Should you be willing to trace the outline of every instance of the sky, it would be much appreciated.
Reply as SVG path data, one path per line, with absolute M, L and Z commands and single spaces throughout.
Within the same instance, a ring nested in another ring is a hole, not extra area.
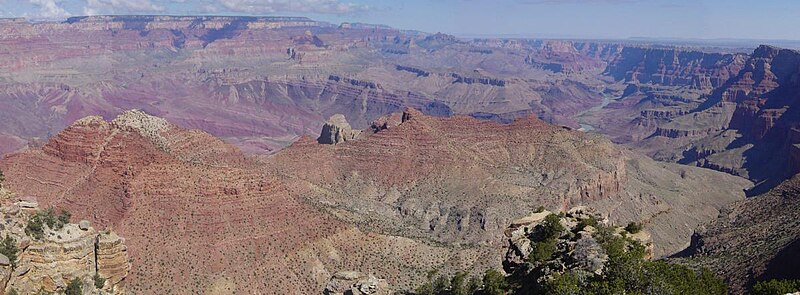
M 794 0 L 557 0 L 0 0 L 0 17 L 24 17 L 34 20 L 59 20 L 70 16 L 120 14 L 218 15 L 259 15 L 304 16 L 333 23 L 358 22 L 389 25 L 393 27 L 428 32 L 442 32 L 464 37 L 518 37 L 619 39 L 635 37 L 695 39 L 747 39 L 800 40 L 800 1 Z

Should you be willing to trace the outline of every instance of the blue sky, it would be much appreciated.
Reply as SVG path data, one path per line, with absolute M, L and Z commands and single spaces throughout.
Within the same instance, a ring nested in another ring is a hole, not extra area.
M 59 19 L 74 15 L 113 14 L 225 14 L 308 16 L 315 19 L 338 23 L 346 21 L 384 24 L 403 29 L 414 29 L 429 32 L 442 32 L 465 36 L 552 37 L 575 38 L 626 38 L 630 37 L 687 38 L 779 39 L 800 40 L 800 0 L 672 0 L 437 0 L 127 0 L 0 0 L 0 17 L 27 17 L 33 19 Z

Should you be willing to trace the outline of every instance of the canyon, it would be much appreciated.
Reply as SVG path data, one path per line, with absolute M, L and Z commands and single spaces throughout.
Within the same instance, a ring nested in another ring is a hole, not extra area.
M 29 147 L 35 147 L 79 118 L 96 114 L 109 119 L 126 110 L 138 108 L 186 127 L 205 130 L 238 146 L 250 153 L 275 152 L 303 135 L 316 135 L 325 120 L 336 113 L 345 115 L 353 126 L 361 129 L 380 116 L 411 106 L 434 115 L 465 114 L 506 120 L 532 113 L 548 122 L 578 128 L 574 115 L 601 103 L 610 86 L 608 79 L 597 75 L 607 72 L 614 77 L 629 70 L 645 45 L 581 41 L 481 39 L 466 41 L 447 35 L 409 32 L 382 26 L 337 26 L 303 18 L 98 16 L 73 18 L 64 22 L 30 23 L 24 20 L 0 21 L 0 43 L 6 49 L 0 53 L 0 92 L 5 98 L 0 108 L 9 112 L 0 123 L 1 154 Z M 678 74 L 671 84 L 694 83 L 707 88 L 734 71 L 740 55 L 709 54 L 716 62 L 695 62 L 702 53 L 690 53 L 682 65 L 661 76 Z M 649 49 L 664 54 L 685 54 L 679 50 Z M 644 66 L 640 72 L 657 71 L 653 66 Z
M 448 275 L 464 270 L 472 275 L 499 268 L 508 243 L 507 227 L 541 206 L 555 213 L 586 205 L 614 226 L 634 221 L 646 227 L 652 258 L 710 267 L 740 293 L 754 284 L 750 272 L 761 278 L 787 278 L 781 258 L 795 252 L 796 237 L 762 230 L 778 224 L 781 214 L 794 214 L 800 138 L 795 102 L 800 91 L 800 52 L 766 45 L 755 48 L 688 46 L 631 40 L 469 39 L 356 23 L 331 24 L 300 17 L 181 16 L 129 16 L 74 17 L 60 22 L 29 22 L 23 19 L 0 19 L 0 167 L 15 198 L 34 200 L 43 208 L 65 209 L 100 230 L 81 231 L 80 245 L 96 244 L 97 260 L 108 254 L 107 289 L 136 294 L 226 294 L 270 290 L 283 294 L 304 294 L 414 290 L 432 269 Z M 730 254 L 732 243 L 758 256 L 754 263 Z M 45 279 L 38 278 L 5 286 L 28 290 Z M 745 247 L 763 234 L 770 243 L 767 248 Z M 45 285 L 48 291 L 65 287 L 57 281 Z M 725 261 L 741 266 L 740 271 L 727 271 Z
M 112 227 L 125 238 L 132 269 L 126 278 L 127 290 L 134 292 L 223 293 L 258 288 L 305 294 L 322 291 L 332 274 L 354 270 L 369 272 L 402 289 L 412 288 L 431 269 L 465 270 L 477 273 L 500 262 L 503 230 L 513 216 L 522 216 L 539 205 L 555 209 L 590 203 L 611 220 L 641 220 L 652 230 L 656 256 L 680 251 L 696 225 L 712 219 L 723 205 L 743 198 L 742 189 L 749 184 L 743 179 L 700 168 L 661 163 L 617 147 L 603 137 L 548 124 L 531 116 L 506 124 L 463 116 L 435 117 L 410 109 L 378 121 L 356 138 L 333 145 L 306 136 L 272 156 L 247 156 L 234 147 L 202 131 L 182 129 L 163 119 L 137 111 L 127 111 L 108 123 L 99 117 L 82 118 L 38 148 L 4 157 L 0 165 L 7 178 L 6 186 L 24 196 L 35 197 L 41 205 L 65 209 L 102 227 Z M 726 187 L 696 189 L 709 181 L 729 183 Z M 679 219 L 685 226 L 673 227 Z

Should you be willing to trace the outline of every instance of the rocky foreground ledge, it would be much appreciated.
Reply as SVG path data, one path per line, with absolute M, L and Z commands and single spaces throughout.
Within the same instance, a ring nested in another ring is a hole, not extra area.
M 69 288 L 73 291 L 79 289 L 82 294 L 125 294 L 125 281 L 131 266 L 128 258 L 125 240 L 110 230 L 97 231 L 88 221 L 81 221 L 77 224 L 69 223 L 69 213 L 62 212 L 56 217 L 52 209 L 45 210 L 40 208 L 35 200 L 23 200 L 5 189 L 0 189 L 0 210 L 5 218 L 0 225 L 0 237 L 4 239 L 0 245 L 0 288 L 4 294 L 16 292 L 16 294 L 39 294 L 36 292 L 63 292 Z

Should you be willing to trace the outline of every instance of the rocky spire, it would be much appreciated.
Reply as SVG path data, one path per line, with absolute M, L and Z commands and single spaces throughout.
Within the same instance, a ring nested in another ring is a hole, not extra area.
M 354 140 L 361 134 L 361 130 L 353 130 L 343 114 L 335 114 L 329 118 L 329 119 L 323 126 L 321 134 L 318 140 L 319 143 L 324 144 L 336 144 L 350 140 Z

